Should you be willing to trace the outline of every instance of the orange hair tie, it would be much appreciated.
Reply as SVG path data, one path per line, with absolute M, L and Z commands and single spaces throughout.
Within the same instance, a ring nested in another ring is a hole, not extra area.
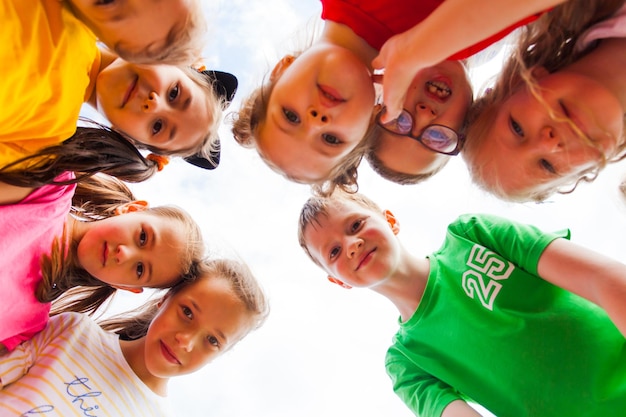
M 169 162 L 169 157 L 150 153 L 146 158 L 147 159 L 152 161 L 156 163 L 159 172 L 163 170 L 163 169 Z

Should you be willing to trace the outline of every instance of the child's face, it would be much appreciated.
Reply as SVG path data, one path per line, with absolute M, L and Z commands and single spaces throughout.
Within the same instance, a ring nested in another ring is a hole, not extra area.
M 150 287 L 162 288 L 171 286 L 178 281 L 182 272 L 182 252 L 185 247 L 185 237 L 180 222 L 144 212 L 130 212 L 87 224 L 86 232 L 78 239 L 77 256 L 79 265 L 92 275 L 105 283 L 127 289 Z
M 373 84 L 367 68 L 356 55 L 344 48 L 330 45 L 314 45 L 293 61 L 284 71 L 276 82 L 269 99 L 267 114 L 257 133 L 257 146 L 260 153 L 288 176 L 303 182 L 314 183 L 325 180 L 330 171 L 359 143 L 367 130 L 373 110 L 375 95 Z
M 323 267 L 330 277 L 336 278 L 353 287 L 374 287 L 380 284 L 392 274 L 400 260 L 401 253 L 399 243 L 395 235 L 399 230 L 394 222 L 388 221 L 383 214 L 350 201 L 335 202 L 329 207 L 327 216 L 320 214 L 314 223 L 308 225 L 304 231 L 304 238 L 310 253 Z
M 137 65 L 118 59 L 98 75 L 96 89 L 98 110 L 104 114 L 115 129 L 123 131 L 139 142 L 167 151 L 172 151 L 192 149 L 204 139 L 210 123 L 212 123 L 205 91 L 178 67 L 169 65 Z
M 414 78 L 407 93 L 403 106 L 413 117 L 414 123 L 412 133 L 417 138 L 427 126 L 434 124 L 444 125 L 459 133 L 463 125 L 466 113 L 472 102 L 472 89 L 464 67 L 459 61 L 445 61 L 437 65 L 421 70 Z M 388 168 L 399 173 L 414 175 L 428 173 L 433 171 L 446 162 L 449 156 L 434 152 L 421 145 L 417 140 L 407 136 L 400 136 L 381 129 L 382 133 L 379 137 L 375 152 L 378 159 Z
M 610 159 L 615 153 L 617 144 L 621 143 L 624 110 L 613 94 L 589 78 L 565 71 L 550 74 L 540 71 L 538 78 L 540 96 L 546 105 L 536 99 L 525 86 L 521 87 L 499 107 L 486 137 L 481 138 L 473 163 L 481 168 L 482 176 L 488 185 L 496 185 L 507 195 L 523 194 L 528 191 L 547 189 L 552 185 L 577 179 L 584 170 L 598 165 L 602 154 Z M 568 121 L 578 127 L 593 145 L 576 133 Z M 550 116 L 546 104 L 554 114 L 554 118 Z
M 147 369 L 153 376 L 164 378 L 191 373 L 199 369 L 230 348 L 248 332 L 251 326 L 251 320 L 244 304 L 233 292 L 228 281 L 221 277 L 200 278 L 196 283 L 189 285 L 164 301 L 158 313 L 151 323 L 146 336 L 145 345 L 145 360 Z
M 69 0 L 76 15 L 93 31 L 100 41 L 105 44 L 118 55 L 131 60 L 137 56 L 158 56 L 159 51 L 163 50 L 168 45 L 173 34 L 182 31 L 188 18 L 189 10 L 189 0 L 114 0 L 110 1 L 84 0 Z

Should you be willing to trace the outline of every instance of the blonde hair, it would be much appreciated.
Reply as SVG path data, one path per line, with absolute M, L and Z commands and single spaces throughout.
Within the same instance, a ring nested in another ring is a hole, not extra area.
M 345 202 L 351 202 L 371 211 L 382 215 L 382 209 L 372 200 L 363 194 L 355 192 L 351 193 L 340 190 L 337 190 L 331 194 L 326 196 L 314 195 L 306 201 L 301 210 L 298 223 L 298 240 L 301 247 L 313 262 L 320 267 L 324 268 L 312 255 L 308 248 L 304 234 L 308 226 L 316 227 L 320 226 L 319 216 L 328 216 L 331 209 L 336 208 L 336 205 Z
M 626 147 L 626 141 L 623 136 L 615 156 L 607 161 L 604 156 L 597 166 L 565 177 L 555 183 L 531 190 L 514 193 L 506 193 L 496 180 L 495 184 L 489 184 L 477 159 L 482 143 L 485 139 L 500 105 L 510 97 L 518 88 L 527 88 L 535 98 L 545 105 L 551 118 L 557 121 L 565 121 L 590 145 L 596 147 L 571 121 L 558 119 L 540 96 L 539 87 L 532 73 L 533 68 L 544 66 L 551 74 L 576 61 L 589 51 L 574 53 L 574 47 L 579 36 L 589 27 L 607 18 L 623 5 L 624 0 L 570 0 L 543 15 L 536 21 L 521 30 L 516 49 L 513 54 L 505 63 L 492 89 L 488 89 L 471 107 L 468 116 L 468 129 L 463 151 L 463 155 L 474 181 L 483 188 L 501 198 L 514 201 L 541 201 L 554 192 L 567 193 L 572 192 L 580 182 L 589 182 L 594 180 L 599 172 L 607 163 L 620 160 L 625 156 L 623 152 Z
M 196 61 L 204 48 L 207 25 L 203 9 L 201 0 L 187 0 L 189 8 L 185 22 L 172 28 L 166 37 L 164 45 L 161 49 L 155 50 L 145 48 L 139 53 L 133 54 L 119 47 L 114 46 L 113 51 L 119 56 L 125 60 L 137 63 L 146 64 L 169 64 L 174 65 L 185 64 L 187 65 Z
M 43 277 L 36 290 L 35 295 L 40 302 L 50 302 L 56 300 L 51 315 L 66 311 L 74 311 L 92 314 L 115 293 L 116 289 L 92 276 L 76 262 L 76 243 L 67 243 L 70 239 L 69 232 L 64 230 L 63 235 L 53 241 L 51 254 L 42 256 L 41 266 Z M 72 202 L 72 214 L 83 221 L 97 221 L 114 216 L 117 208 L 124 204 L 136 200 L 130 190 L 124 183 L 113 177 L 98 174 L 87 178 L 78 184 Z M 185 246 L 181 253 L 180 266 L 182 279 L 191 272 L 193 265 L 203 258 L 205 249 L 200 228 L 190 215 L 181 209 L 173 206 L 162 206 L 146 209 L 146 213 L 175 221 L 182 225 Z
M 269 303 L 260 285 L 245 262 L 227 259 L 208 259 L 200 262 L 196 265 L 194 273 L 169 290 L 165 296 L 156 300 L 151 300 L 138 309 L 105 320 L 100 323 L 101 327 L 105 330 L 117 333 L 125 340 L 134 340 L 145 336 L 150 324 L 158 312 L 158 305 L 167 297 L 173 296 L 183 289 L 193 285 L 203 279 L 223 279 L 228 281 L 233 292 L 246 308 L 251 324 L 249 331 L 254 330 L 262 326 L 269 314 Z

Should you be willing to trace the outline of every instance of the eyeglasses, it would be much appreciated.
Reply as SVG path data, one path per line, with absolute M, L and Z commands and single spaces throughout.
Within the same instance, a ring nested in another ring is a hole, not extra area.
M 378 114 L 376 118 L 377 124 L 390 133 L 401 136 L 406 136 L 416 140 L 425 147 L 430 150 L 439 153 L 449 155 L 456 155 L 460 152 L 463 142 L 464 136 L 458 133 L 453 129 L 443 125 L 435 124 L 428 125 L 419 136 L 414 136 L 412 132 L 414 124 L 414 120 L 412 116 L 405 108 L 397 118 L 387 123 L 382 123 L 381 118 L 385 111 L 384 107 Z

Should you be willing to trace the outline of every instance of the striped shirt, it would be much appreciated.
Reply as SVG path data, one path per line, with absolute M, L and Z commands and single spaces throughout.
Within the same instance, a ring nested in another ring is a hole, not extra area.
M 103 330 L 86 315 L 75 313 L 65 313 L 51 318 L 46 328 L 32 339 L 21 344 L 12 352 L 0 357 L 0 416 L 26 416 L 35 415 L 43 417 L 83 417 L 172 416 L 168 401 L 153 392 L 140 380 L 127 363 L 121 351 L 118 336 Z

